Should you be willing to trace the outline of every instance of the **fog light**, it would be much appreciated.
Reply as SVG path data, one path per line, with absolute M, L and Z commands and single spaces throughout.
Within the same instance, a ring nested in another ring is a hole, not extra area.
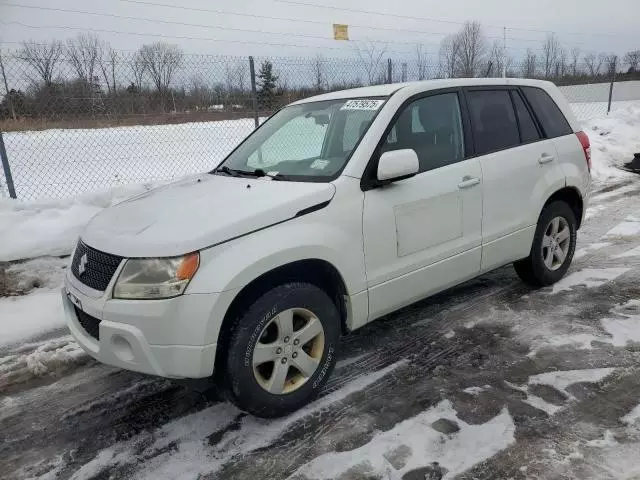
M 114 354 L 122 361 L 131 363 L 134 359 L 134 354 L 130 343 L 123 337 L 119 335 L 114 335 L 111 339 L 112 349 Z

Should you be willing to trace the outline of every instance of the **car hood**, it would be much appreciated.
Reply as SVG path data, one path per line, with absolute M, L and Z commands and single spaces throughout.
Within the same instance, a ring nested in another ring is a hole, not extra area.
M 95 249 L 125 257 L 151 257 L 176 256 L 217 244 L 295 217 L 300 211 L 331 200 L 335 192 L 335 187 L 329 183 L 274 181 L 265 176 L 259 179 L 231 177 L 207 174 L 201 174 L 157 188 L 133 197 L 100 212 L 88 224 L 81 236 L 84 242 Z

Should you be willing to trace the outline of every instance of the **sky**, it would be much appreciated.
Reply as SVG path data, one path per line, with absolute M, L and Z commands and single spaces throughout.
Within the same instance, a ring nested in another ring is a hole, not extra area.
M 413 57 L 418 43 L 435 58 L 440 40 L 446 35 L 458 30 L 466 20 L 479 20 L 489 41 L 502 41 L 505 26 L 507 51 L 516 60 L 523 57 L 527 47 L 538 51 L 546 35 L 553 31 L 568 50 L 575 47 L 588 51 L 623 54 L 630 49 L 640 49 L 640 30 L 637 25 L 640 12 L 640 0 L 445 0 L 396 0 L 392 2 L 384 0 L 237 0 L 231 1 L 181 0 L 179 4 L 170 0 L 107 0 L 100 2 L 81 0 L 0 0 L 0 43 L 4 49 L 16 49 L 23 40 L 47 41 L 53 38 L 65 39 L 84 31 L 94 32 L 119 50 L 135 50 L 142 44 L 162 40 L 180 45 L 184 53 L 306 57 L 320 53 L 327 57 L 355 56 L 355 46 L 367 43 L 386 50 L 386 55 L 409 59 Z M 348 24 L 350 41 L 333 40 L 332 23 Z

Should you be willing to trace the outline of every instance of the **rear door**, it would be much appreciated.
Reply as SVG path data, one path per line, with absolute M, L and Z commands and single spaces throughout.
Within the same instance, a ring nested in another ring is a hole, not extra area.
M 527 256 L 530 249 L 539 212 L 541 199 L 546 193 L 550 184 L 548 175 L 557 163 L 557 154 L 553 141 L 544 139 L 542 134 L 519 90 L 511 87 L 484 87 L 480 88 L 467 88 L 465 92 L 470 114 L 476 154 L 479 158 L 483 174 L 483 203 L 482 226 L 483 247 L 481 269 L 485 271 Z
M 577 188 L 580 193 L 587 196 L 591 180 L 582 146 L 561 108 L 556 104 L 556 100 L 563 104 L 565 109 L 571 110 L 556 87 L 551 87 L 550 93 L 541 88 L 523 86 L 521 89 L 539 123 L 544 136 L 548 139 L 552 139 L 558 155 L 558 163 L 562 166 L 566 179 L 567 186 Z M 549 93 L 555 94 L 553 99 Z M 572 116 L 571 112 L 567 111 L 568 115 Z M 574 126 L 577 121 L 573 120 Z M 579 223 L 582 219 L 577 219 Z

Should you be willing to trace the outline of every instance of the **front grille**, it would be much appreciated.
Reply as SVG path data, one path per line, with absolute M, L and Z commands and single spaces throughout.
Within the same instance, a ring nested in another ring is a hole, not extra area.
M 73 274 L 78 280 L 89 287 L 99 291 L 104 291 L 107 287 L 123 258 L 96 250 L 79 241 L 72 261 L 71 268 Z
M 97 340 L 100 340 L 99 333 L 99 327 L 101 320 L 89 315 L 78 308 L 74 306 L 77 319 L 80 324 L 89 335 Z

